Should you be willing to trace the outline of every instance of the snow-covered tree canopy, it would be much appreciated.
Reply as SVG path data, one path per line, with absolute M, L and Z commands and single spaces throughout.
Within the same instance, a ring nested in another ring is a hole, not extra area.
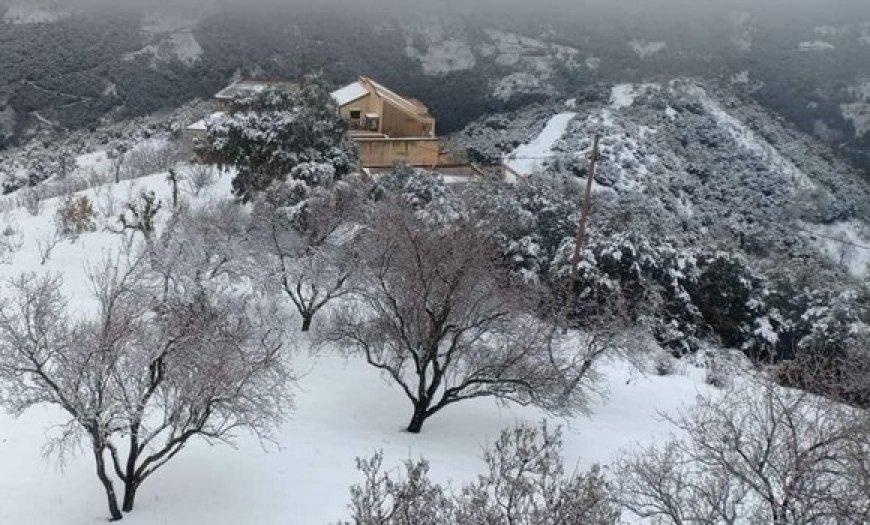
M 207 144 L 203 153 L 223 166 L 233 166 L 239 171 L 232 184 L 235 194 L 246 202 L 275 182 L 298 180 L 310 186 L 323 186 L 351 172 L 357 165 L 357 152 L 347 133 L 347 127 L 324 86 L 315 79 L 297 92 L 267 91 L 236 102 L 230 114 L 213 118 L 207 121 Z

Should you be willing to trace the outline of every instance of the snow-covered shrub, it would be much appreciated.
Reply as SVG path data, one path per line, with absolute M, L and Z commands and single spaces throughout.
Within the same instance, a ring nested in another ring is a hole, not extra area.
M 656 357 L 654 361 L 654 370 L 657 375 L 662 376 L 666 376 L 673 375 L 676 371 L 676 362 L 673 356 L 669 354 L 663 354 Z
M 85 195 L 78 196 L 74 195 L 69 195 L 61 200 L 56 213 L 56 221 L 59 232 L 65 236 L 74 238 L 83 233 L 96 230 L 95 215 L 92 203 L 89 197 Z
M 870 355 L 867 350 L 870 346 L 870 290 L 863 289 L 832 295 L 826 304 L 811 307 L 803 315 L 803 320 L 807 325 L 807 334 L 798 341 L 794 357 L 781 366 L 778 377 L 784 384 L 802 388 L 861 406 L 870 406 Z
M 545 283 L 551 280 L 550 271 L 551 263 L 566 237 L 573 237 L 577 222 L 578 188 L 567 179 L 556 177 L 541 177 L 535 176 L 523 180 L 514 185 L 487 179 L 481 179 L 471 184 L 465 191 L 463 195 L 470 213 L 481 229 L 493 233 L 503 256 L 517 274 L 527 281 L 537 281 Z
M 756 288 L 753 275 L 744 259 L 728 253 L 719 252 L 711 256 L 707 255 L 701 257 L 698 264 L 700 270 L 695 290 L 692 296 L 705 321 L 722 340 L 725 345 L 731 347 L 740 347 L 750 328 L 754 303 L 750 303 Z
M 728 368 L 719 360 L 713 360 L 708 367 L 705 373 L 705 383 L 718 388 L 725 388 L 730 384 L 731 380 Z
M 125 172 L 126 178 L 134 179 L 165 171 L 172 167 L 175 161 L 170 143 L 150 141 L 141 144 L 126 153 L 123 164 Z
M 419 170 L 405 164 L 397 164 L 391 172 L 378 180 L 373 191 L 375 198 L 381 198 L 386 195 L 391 195 L 400 199 L 421 217 L 436 223 L 444 223 L 457 218 L 463 214 L 462 205 L 451 190 L 444 182 L 438 173 Z
M 0 231 L 0 263 L 4 264 L 8 264 L 23 245 L 23 239 L 17 226 L 11 223 L 6 223 Z
M 447 525 L 460 524 L 499 525 L 507 523 L 518 525 L 609 525 L 618 523 L 620 511 L 613 501 L 608 484 L 597 465 L 588 471 L 566 474 L 561 454 L 562 444 L 561 430 L 550 431 L 545 423 L 539 428 L 525 426 L 504 430 L 498 440 L 483 453 L 488 470 L 457 493 L 432 482 L 428 476 L 429 464 L 424 460 L 406 462 L 404 474 L 398 478 L 383 470 L 383 455 L 378 453 L 370 460 L 357 460 L 357 466 L 366 478 L 364 484 L 351 487 L 351 504 L 352 520 L 344 525 Z

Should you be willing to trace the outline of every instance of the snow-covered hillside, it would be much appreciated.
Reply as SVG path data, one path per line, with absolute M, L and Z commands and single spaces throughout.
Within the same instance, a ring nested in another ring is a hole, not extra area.
M 482 64 L 495 68 L 499 73 L 490 83 L 490 96 L 505 102 L 519 96 L 538 95 L 549 96 L 557 93 L 552 81 L 558 69 L 574 71 L 597 70 L 602 60 L 591 56 L 583 56 L 581 50 L 552 41 L 552 34 L 533 37 L 495 28 L 469 29 L 461 19 L 444 16 L 421 16 L 414 20 L 398 25 L 406 42 L 405 55 L 420 62 L 424 74 L 432 76 L 473 69 Z
M 52 1 L 48 1 L 36 2 L 31 0 L 12 3 L 8 8 L 2 20 L 6 23 L 19 25 L 36 24 L 50 24 L 71 16 L 74 14 L 74 10 L 66 5 L 62 2 Z
M 177 60 L 187 65 L 193 64 L 202 57 L 203 50 L 193 33 L 197 23 L 197 19 L 188 17 L 172 16 L 166 13 L 153 13 L 145 17 L 142 26 L 142 33 L 148 44 L 140 50 L 126 54 L 125 59 L 130 60 L 140 56 L 150 57 L 153 65 L 162 62 L 169 62 L 173 60 Z
M 571 173 L 572 166 L 583 168 L 593 135 L 600 135 L 603 156 L 596 179 L 596 190 L 610 194 L 601 213 L 624 213 L 626 207 L 632 208 L 632 229 L 690 245 L 708 245 L 713 240 L 763 257 L 784 256 L 815 260 L 812 264 L 825 265 L 829 250 L 810 240 L 805 229 L 815 231 L 846 220 L 866 227 L 870 213 L 870 187 L 856 171 L 834 159 L 810 139 L 786 128 L 763 111 L 741 103 L 719 89 L 690 80 L 680 80 L 666 84 L 616 85 L 605 103 L 587 103 L 574 110 L 579 116 L 565 122 L 558 107 L 551 108 L 550 123 L 539 137 L 522 112 L 498 119 L 498 126 L 508 128 L 488 133 L 495 126 L 490 119 L 468 128 L 459 138 L 489 157 L 500 150 L 515 171 L 557 174 Z M 530 129 L 526 139 L 514 146 L 501 138 L 518 134 L 520 129 Z M 859 275 L 866 271 L 862 264 L 844 262 L 839 270 Z
M 324 349 L 312 356 L 306 338 L 297 338 L 291 361 L 300 378 L 295 394 L 295 409 L 273 443 L 262 443 L 250 436 L 241 436 L 236 449 L 194 442 L 143 486 L 136 511 L 125 518 L 125 523 L 144 525 L 169 522 L 175 525 L 236 525 L 240 523 L 318 525 L 332 522 L 345 516 L 349 485 L 360 481 L 353 459 L 383 449 L 388 467 L 423 455 L 432 462 L 432 478 L 459 486 L 481 470 L 481 447 L 492 442 L 503 428 L 519 421 L 535 422 L 546 416 L 535 409 L 503 408 L 488 400 L 464 403 L 435 417 L 420 436 L 401 431 L 410 411 L 404 396 L 360 360 L 342 358 Z M 0 414 L 0 523 L 61 523 L 73 525 L 103 522 L 105 499 L 94 476 L 92 458 L 83 452 L 68 459 L 62 469 L 42 456 L 46 435 L 56 435 L 60 414 L 48 409 L 35 409 L 16 419 Z M 585 467 L 595 462 L 607 463 L 620 448 L 638 441 L 663 438 L 670 429 L 657 415 L 658 411 L 673 413 L 711 388 L 703 384 L 701 371 L 690 367 L 684 374 L 666 377 L 646 376 L 622 361 L 611 361 L 602 367 L 609 398 L 595 403 L 592 416 L 552 422 L 565 425 L 566 465 Z M 84 234 L 75 242 L 63 241 L 44 264 L 40 264 L 39 243 L 53 234 L 55 201 L 48 201 L 39 215 L 33 216 L 23 209 L 12 210 L 2 217 L 3 224 L 15 229 L 23 244 L 0 270 L 0 278 L 14 277 L 24 272 L 63 275 L 63 291 L 73 299 L 74 310 L 88 311 L 87 266 L 119 250 L 123 236 L 105 231 Z M 171 192 L 164 173 L 88 191 L 96 206 L 113 199 L 120 204 L 141 189 L 156 191 L 157 196 L 167 202 Z M 194 206 L 230 195 L 228 174 L 198 198 L 189 197 Z M 101 216 L 97 223 L 109 224 L 115 216 Z

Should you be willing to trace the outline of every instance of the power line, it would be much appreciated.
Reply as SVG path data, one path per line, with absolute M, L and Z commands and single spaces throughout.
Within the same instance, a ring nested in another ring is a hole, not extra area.
M 870 246 L 830 236 L 795 226 L 790 226 L 786 224 L 779 224 L 776 226 L 782 226 L 814 236 L 857 248 L 863 250 L 870 251 Z M 561 158 L 577 158 L 584 154 L 582 152 L 577 154 L 567 154 L 544 156 L 534 156 L 512 157 L 508 157 L 504 159 L 504 163 L 515 160 L 543 160 Z M 769 225 L 775 225 L 772 223 L 766 223 Z
M 792 229 L 806 233 L 813 236 L 822 238 L 836 242 L 846 245 L 852 246 L 860 249 L 870 251 L 870 246 L 860 244 L 842 239 L 819 233 L 809 230 L 795 226 L 793 226 Z

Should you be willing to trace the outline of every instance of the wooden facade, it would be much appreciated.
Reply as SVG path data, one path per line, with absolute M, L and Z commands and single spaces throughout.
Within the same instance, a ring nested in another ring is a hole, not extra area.
M 377 167 L 388 167 L 398 162 L 416 166 L 434 168 L 442 162 L 444 154 L 435 132 L 435 120 L 425 105 L 415 99 L 404 97 L 365 77 L 361 77 L 358 81 L 336 91 L 332 95 L 338 106 L 340 115 L 347 120 L 351 136 L 359 147 L 362 166 L 366 168 Z

